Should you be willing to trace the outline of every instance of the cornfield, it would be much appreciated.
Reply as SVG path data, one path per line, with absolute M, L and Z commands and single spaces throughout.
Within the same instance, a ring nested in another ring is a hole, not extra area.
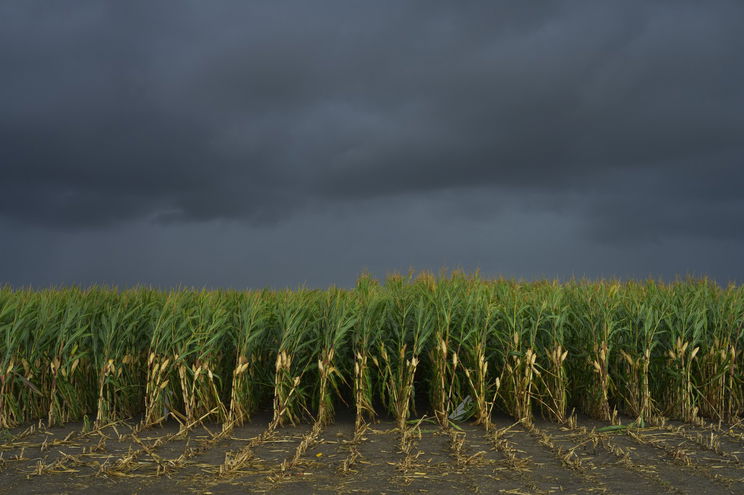
M 364 274 L 353 289 L 277 291 L 219 291 L 89 288 L 40 290 L 0 288 L 0 428 L 40 420 L 52 425 L 89 417 L 99 424 L 137 416 L 145 427 L 173 418 L 185 425 L 207 420 L 229 427 L 247 422 L 257 410 L 273 408 L 273 427 L 310 421 L 320 428 L 332 421 L 338 407 L 353 411 L 358 429 L 376 417 L 392 417 L 403 431 L 412 417 L 430 413 L 445 428 L 454 419 L 472 419 L 487 429 L 496 410 L 528 423 L 537 414 L 568 424 L 576 411 L 609 422 L 621 415 L 648 421 L 662 419 L 731 421 L 744 412 L 744 289 L 734 285 L 724 288 L 706 280 L 626 282 L 613 281 L 533 282 L 482 279 L 478 276 L 456 272 L 436 277 L 427 273 L 389 276 L 382 283 Z

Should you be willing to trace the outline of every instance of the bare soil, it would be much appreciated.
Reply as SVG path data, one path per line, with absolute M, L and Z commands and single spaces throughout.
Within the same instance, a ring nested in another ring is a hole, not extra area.
M 574 429 L 539 420 L 530 428 L 504 417 L 495 419 L 495 432 L 487 433 L 482 427 L 468 423 L 446 431 L 429 420 L 411 425 L 405 444 L 391 421 L 371 424 L 364 433 L 355 435 L 353 419 L 341 416 L 314 439 L 310 425 L 281 428 L 262 442 L 251 441 L 265 430 L 269 417 L 259 417 L 219 438 L 219 425 L 203 425 L 181 435 L 177 423 L 135 432 L 136 422 L 121 422 L 85 434 L 83 423 L 51 428 L 21 428 L 0 432 L 0 494 L 149 494 L 158 495 L 191 493 L 210 494 L 277 493 L 285 494 L 402 493 L 452 494 L 465 493 L 541 494 L 561 493 L 582 494 L 744 494 L 744 429 L 729 426 L 678 424 L 608 432 L 598 430 L 609 425 L 582 417 Z M 225 463 L 238 456 L 243 462 Z

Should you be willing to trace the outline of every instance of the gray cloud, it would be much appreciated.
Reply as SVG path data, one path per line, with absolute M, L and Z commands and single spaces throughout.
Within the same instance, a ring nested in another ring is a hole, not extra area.
M 59 6 L 45 2 L 7 2 L 0 6 L 0 164 L 0 213 L 6 233 L 50 231 L 83 239 L 125 231 L 133 225 L 165 232 L 209 228 L 213 222 L 236 222 L 250 232 L 283 232 L 291 225 L 329 226 L 331 211 L 369 220 L 371 233 L 381 230 L 389 203 L 418 212 L 410 221 L 436 228 L 433 218 L 449 216 L 476 229 L 502 224 L 508 214 L 544 229 L 552 214 L 571 225 L 577 252 L 601 245 L 645 246 L 675 241 L 715 245 L 743 243 L 740 217 L 744 214 L 744 65 L 740 51 L 744 8 L 740 2 L 548 2 L 537 8 L 526 3 L 362 2 L 138 2 L 110 3 L 78 1 Z M 430 261 L 451 265 L 456 249 L 442 244 Z M 626 273 L 633 269 L 634 253 L 614 269 Z

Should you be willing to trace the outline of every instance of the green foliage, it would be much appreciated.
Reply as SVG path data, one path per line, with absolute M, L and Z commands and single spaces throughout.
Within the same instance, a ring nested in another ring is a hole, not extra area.
M 728 421 L 744 412 L 744 374 L 741 363 L 744 340 L 744 289 L 734 286 L 723 288 L 707 280 L 688 280 L 667 284 L 655 281 L 531 282 L 488 280 L 456 272 L 448 274 L 391 275 L 382 284 L 364 274 L 353 289 L 262 291 L 159 291 L 143 287 L 124 291 L 108 288 L 35 290 L 0 288 L 0 429 L 39 419 L 55 424 L 91 415 L 96 425 L 142 414 L 146 425 L 174 417 L 186 425 L 207 419 L 230 425 L 244 423 L 257 409 L 273 407 L 275 426 L 313 419 L 322 425 L 332 421 L 336 408 L 344 402 L 355 411 L 358 427 L 377 416 L 390 415 L 404 428 L 412 413 L 433 413 L 444 428 L 451 426 L 451 414 L 464 402 L 471 417 L 488 428 L 494 408 L 528 422 L 537 412 L 559 422 L 570 422 L 572 408 L 608 421 L 619 413 L 633 415 L 640 423 L 661 416 L 691 421 L 699 417 Z

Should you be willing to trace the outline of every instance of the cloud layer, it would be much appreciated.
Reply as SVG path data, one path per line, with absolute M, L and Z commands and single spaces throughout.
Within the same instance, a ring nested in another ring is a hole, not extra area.
M 337 212 L 369 223 L 361 231 L 378 232 L 388 215 L 419 212 L 409 221 L 435 229 L 442 221 L 488 227 L 513 217 L 541 229 L 551 215 L 570 225 L 577 259 L 598 246 L 625 245 L 629 251 L 617 271 L 627 274 L 640 265 L 633 250 L 660 243 L 686 242 L 713 246 L 744 245 L 744 65 L 742 59 L 744 8 L 740 2 L 551 2 L 536 8 L 527 3 L 473 2 L 455 5 L 448 2 L 182 2 L 176 3 L 78 1 L 59 6 L 39 2 L 7 2 L 0 6 L 0 164 L 0 214 L 5 232 L 21 246 L 35 236 L 75 235 L 80 239 L 113 234 L 140 224 L 140 231 L 198 229 L 227 220 L 247 236 L 309 223 L 321 231 L 338 221 Z M 451 248 L 432 246 L 434 259 L 452 265 Z M 744 276 L 744 266 L 732 266 L 734 277 Z M 478 240 L 474 231 L 461 230 L 460 234 Z

